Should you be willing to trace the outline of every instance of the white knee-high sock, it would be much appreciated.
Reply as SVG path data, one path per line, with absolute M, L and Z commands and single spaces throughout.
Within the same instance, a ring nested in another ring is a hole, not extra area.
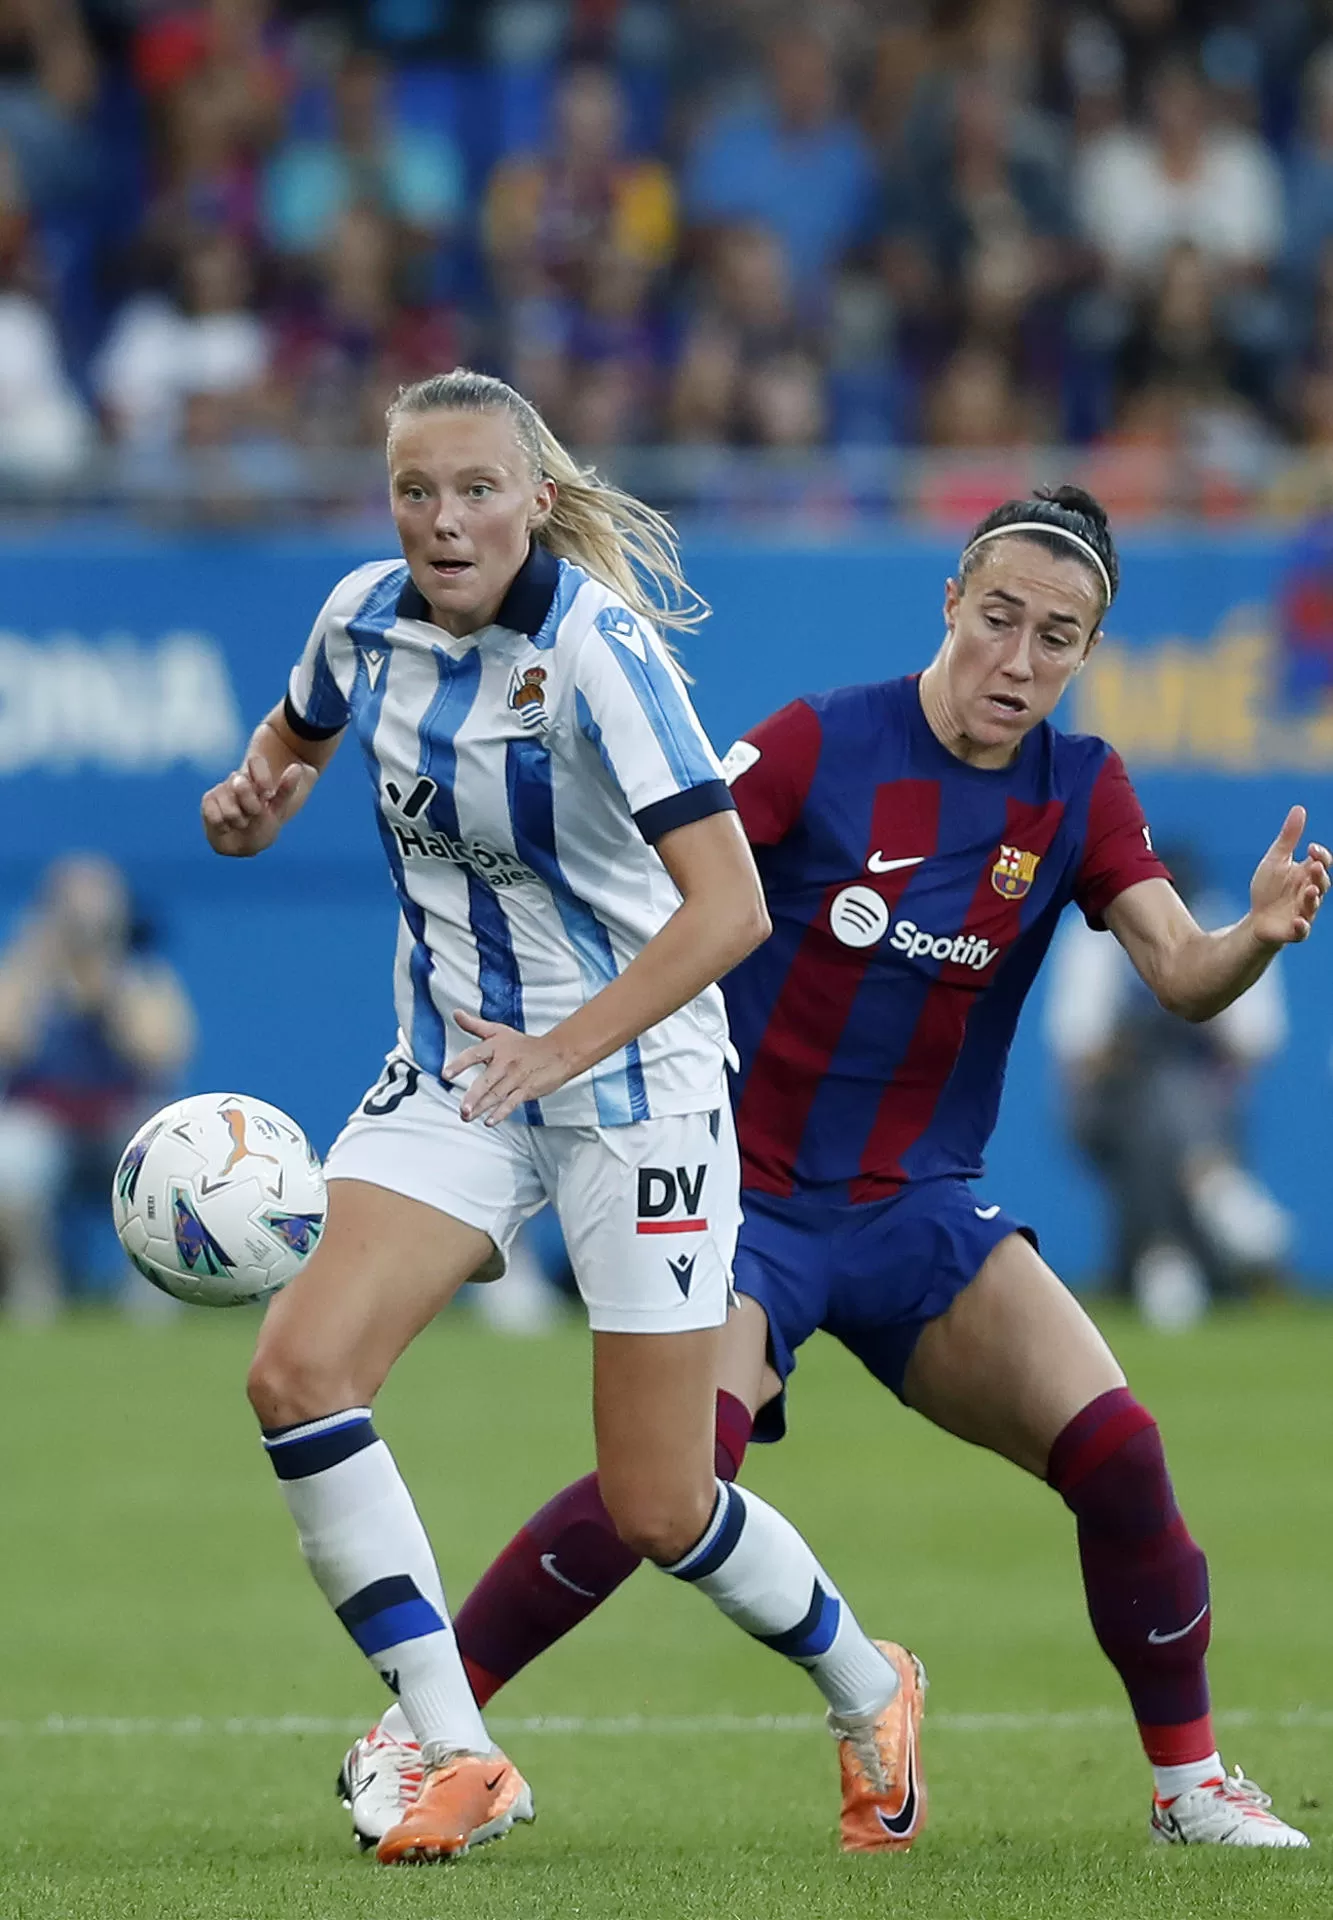
M 751 1492 L 719 1481 L 717 1499 L 709 1526 L 690 1552 L 663 1570 L 699 1588 L 733 1621 L 766 1645 L 807 1669 L 834 1712 L 847 1718 L 877 1713 L 892 1700 L 900 1685 L 895 1669 L 867 1636 L 804 1540 L 783 1516 Z
M 308 1567 L 355 1642 L 396 1694 L 421 1746 L 442 1751 L 488 1752 L 492 1744 L 471 1691 L 447 1610 L 442 1584 L 425 1531 L 390 1451 L 374 1431 L 369 1408 L 352 1408 L 292 1428 L 264 1430 L 264 1442 L 295 1523 Z

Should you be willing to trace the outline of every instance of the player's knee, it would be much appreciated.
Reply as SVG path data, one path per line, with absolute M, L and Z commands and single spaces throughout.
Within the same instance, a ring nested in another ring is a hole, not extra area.
M 1103 1535 L 1133 1538 L 1153 1535 L 1180 1520 L 1157 1423 L 1126 1387 L 1101 1395 L 1071 1421 L 1052 1449 L 1047 1477 L 1084 1528 Z
M 630 1495 L 609 1496 L 603 1486 L 603 1499 L 621 1542 L 641 1557 L 666 1567 L 683 1558 L 698 1541 L 708 1525 L 716 1492 L 713 1483 L 689 1495 L 647 1497 Z
M 247 1396 L 262 1426 L 268 1428 L 301 1424 L 364 1401 L 354 1385 L 345 1379 L 343 1370 L 277 1341 L 260 1342 L 247 1376 Z

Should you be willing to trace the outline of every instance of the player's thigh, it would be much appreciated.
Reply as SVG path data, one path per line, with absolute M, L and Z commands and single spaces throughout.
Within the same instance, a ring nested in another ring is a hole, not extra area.
M 371 1397 L 404 1347 L 472 1274 L 510 1244 L 521 1223 L 542 1203 L 543 1189 L 528 1147 L 528 1128 L 515 1124 L 491 1129 L 462 1122 L 457 1094 L 424 1075 L 405 1056 L 395 1055 L 333 1144 L 325 1164 L 331 1202 L 324 1234 L 312 1259 L 268 1311 L 252 1374 L 251 1396 L 262 1416 L 284 1425 L 272 1405 L 281 1399 L 293 1419 L 315 1417 L 308 1408 L 319 1399 L 358 1403 Z
M 534 1143 L 564 1234 L 571 1264 L 595 1339 L 595 1403 L 599 1472 L 604 1500 L 624 1537 L 656 1559 L 670 1560 L 686 1550 L 705 1527 L 714 1497 L 713 1451 L 719 1351 L 731 1297 L 732 1262 L 739 1216 L 738 1162 L 730 1112 L 725 1108 L 602 1129 L 544 1129 Z
M 645 1555 L 665 1564 L 679 1559 L 706 1529 L 715 1498 L 714 1447 L 715 1410 L 721 1330 L 715 1327 L 668 1334 L 594 1332 L 594 1420 L 599 1485 L 604 1502 L 623 1540 Z
M 908 1404 L 944 1429 L 1005 1456 L 1038 1476 L 1044 1476 L 1052 1442 L 1079 1411 L 1100 1394 L 1124 1385 L 1124 1374 L 1095 1324 L 1026 1238 L 1015 1232 L 995 1246 L 976 1275 L 943 1313 L 922 1329 L 904 1374 L 903 1393 Z
M 738 1294 L 721 1334 L 718 1367 L 718 1388 L 731 1394 L 742 1402 L 751 1415 L 782 1391 L 782 1380 L 770 1363 L 768 1354 L 769 1320 L 765 1309 L 757 1299 L 745 1294 Z
M 271 1301 L 259 1337 L 250 1378 L 252 1399 L 265 1425 L 288 1424 L 373 1399 L 395 1361 L 492 1250 L 488 1235 L 425 1204 L 366 1182 L 341 1178 L 329 1182 L 327 1220 L 319 1247 L 288 1287 Z

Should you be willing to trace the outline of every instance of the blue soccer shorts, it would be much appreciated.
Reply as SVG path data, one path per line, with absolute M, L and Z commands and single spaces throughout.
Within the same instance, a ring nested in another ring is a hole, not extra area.
M 857 1205 L 832 1203 L 806 1196 L 781 1198 L 747 1189 L 742 1195 L 744 1218 L 735 1253 L 735 1290 L 761 1304 L 769 1322 L 769 1358 L 785 1390 L 758 1413 L 754 1438 L 759 1441 L 781 1439 L 786 1429 L 785 1388 L 800 1346 L 818 1329 L 830 1333 L 901 1399 L 905 1369 L 924 1326 L 944 1313 L 977 1273 L 994 1247 L 1016 1231 L 1037 1246 L 1035 1232 L 997 1205 L 988 1204 L 967 1180 L 944 1178 L 917 1182 L 885 1201 Z

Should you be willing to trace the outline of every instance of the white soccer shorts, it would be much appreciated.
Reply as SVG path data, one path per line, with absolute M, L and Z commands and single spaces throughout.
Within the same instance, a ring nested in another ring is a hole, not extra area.
M 693 1330 L 723 1324 L 731 1297 L 732 1260 L 740 1219 L 738 1154 L 731 1114 L 724 1095 L 717 1109 L 604 1128 L 529 1125 L 511 1119 L 495 1127 L 461 1120 L 459 1094 L 397 1052 L 388 1055 L 384 1072 L 349 1119 L 324 1161 L 326 1179 L 358 1179 L 417 1200 L 488 1233 L 503 1256 L 522 1224 L 550 1200 L 556 1211 L 591 1327 L 597 1331 L 651 1333 Z

